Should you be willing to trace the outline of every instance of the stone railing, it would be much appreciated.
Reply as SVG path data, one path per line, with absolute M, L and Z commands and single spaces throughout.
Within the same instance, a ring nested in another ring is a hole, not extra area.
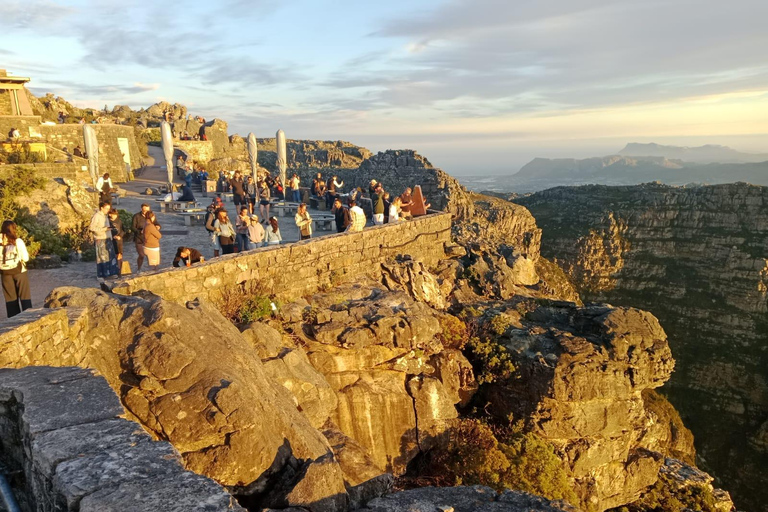
M 14 168 L 19 167 L 33 171 L 39 177 L 47 178 L 51 179 L 62 178 L 73 180 L 86 180 L 90 182 L 90 176 L 87 167 L 84 171 L 81 163 L 74 162 L 70 163 L 33 163 L 11 164 L 0 166 L 0 175 L 9 172 Z M 85 161 L 79 158 L 78 161 Z
M 17 370 L 0 368 L 0 459 L 8 471 L 15 496 L 22 510 L 46 512 L 61 511 L 93 512 L 111 510 L 148 510 L 177 511 L 199 510 L 202 503 L 208 510 L 243 510 L 223 488 L 212 480 L 183 469 L 179 455 L 168 442 L 155 441 L 136 424 L 120 417 L 125 413 L 117 397 L 104 379 L 82 368 L 27 367 Z
M 445 257 L 444 246 L 451 241 L 451 215 L 443 212 L 419 217 L 411 221 L 368 228 L 361 232 L 338 234 L 296 243 L 258 249 L 238 254 L 223 256 L 189 268 L 169 269 L 118 281 L 113 284 L 111 292 L 128 295 L 141 290 L 152 292 L 166 299 L 182 303 L 198 298 L 215 300 L 223 290 L 251 283 L 264 293 L 279 298 L 301 297 L 333 285 L 359 277 L 378 273 L 380 265 L 402 254 L 407 254 L 428 266 L 434 266 Z

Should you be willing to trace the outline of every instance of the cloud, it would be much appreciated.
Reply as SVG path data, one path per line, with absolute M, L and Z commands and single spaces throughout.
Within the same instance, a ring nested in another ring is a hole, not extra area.
M 102 98 L 113 97 L 118 97 L 142 93 L 157 90 L 161 84 L 149 84 L 135 83 L 132 85 L 96 85 L 80 82 L 61 80 L 50 80 L 50 87 L 56 90 L 56 95 L 66 96 L 71 93 L 79 97 L 88 96 L 94 96 Z M 35 87 L 31 89 L 37 95 L 39 91 L 49 92 L 41 87 Z
M 49 0 L 27 0 L 23 1 L 15 0 L 4 0 L 0 5 L 0 27 L 5 27 L 11 29 L 32 29 L 45 31 L 60 28 L 67 18 L 76 12 L 71 7 L 63 6 Z
M 406 108 L 439 108 L 448 102 L 463 112 L 485 113 L 498 106 L 498 113 L 580 109 L 687 98 L 693 96 L 768 87 L 768 69 L 761 50 L 768 47 L 768 33 L 761 22 L 768 16 L 768 3 L 761 0 L 737 0 L 730 2 L 683 0 L 565 0 L 504 2 L 497 0 L 451 0 L 422 16 L 397 17 L 383 22 L 373 37 L 404 41 L 399 55 L 344 73 L 322 84 L 329 87 L 368 88 L 371 108 L 402 106 Z

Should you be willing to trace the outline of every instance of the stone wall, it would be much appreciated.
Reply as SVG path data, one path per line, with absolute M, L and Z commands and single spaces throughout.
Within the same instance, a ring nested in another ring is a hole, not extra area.
M 195 140 L 183 141 L 178 140 L 174 142 L 174 147 L 179 149 L 185 153 L 190 160 L 206 164 L 214 158 L 214 151 L 213 142 L 209 141 L 193 141 Z
M 131 169 L 141 168 L 141 155 L 135 140 L 134 130 L 132 126 L 112 125 L 93 125 L 99 142 L 99 163 L 100 173 L 109 172 L 114 182 L 126 182 L 125 166 L 117 138 L 124 138 L 128 140 Z M 78 124 L 59 124 L 55 125 L 41 125 L 40 130 L 43 137 L 54 147 L 58 149 L 68 148 L 70 154 L 78 144 L 84 151 L 85 145 L 83 139 L 83 126 Z
M 89 370 L 79 368 L 28 367 L 17 370 L 0 368 L 0 459 L 7 470 L 16 499 L 23 511 L 51 512 L 56 511 L 102 512 L 106 510 L 139 511 L 151 510 L 176 511 L 197 510 L 203 502 L 207 510 L 243 510 L 221 486 L 207 478 L 183 469 L 178 454 L 168 442 L 153 441 L 137 424 L 122 418 L 124 411 L 117 397 L 103 377 L 97 377 Z
M 22 139 L 27 139 L 31 137 L 30 128 L 31 127 L 33 133 L 38 133 L 41 122 L 41 118 L 38 116 L 20 116 L 0 115 L 0 140 L 5 140 L 9 132 L 12 128 L 16 128 L 20 131 Z
M 112 292 L 127 295 L 144 289 L 166 299 L 182 303 L 197 298 L 213 300 L 219 297 L 222 290 L 231 289 L 241 284 L 252 283 L 262 289 L 265 294 L 280 298 L 301 297 L 315 292 L 325 287 L 379 271 L 379 265 L 401 254 L 407 254 L 429 266 L 434 266 L 445 256 L 444 245 L 450 243 L 451 215 L 444 213 L 436 213 L 398 224 L 373 227 L 357 233 L 344 233 L 292 244 L 257 249 L 246 253 L 224 256 L 190 268 L 169 269 L 115 282 L 112 288 Z
M 63 178 L 73 180 L 90 182 L 90 176 L 87 167 L 83 169 L 81 164 L 77 163 L 30 163 L 26 164 L 13 164 L 0 167 L 0 176 L 7 174 L 12 168 L 20 167 L 34 172 L 37 176 L 50 179 Z

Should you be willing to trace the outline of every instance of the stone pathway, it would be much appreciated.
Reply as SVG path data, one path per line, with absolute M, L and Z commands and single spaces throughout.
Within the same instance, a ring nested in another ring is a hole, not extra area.
M 178 246 L 188 246 L 198 249 L 207 260 L 213 258 L 213 250 L 209 235 L 200 221 L 186 227 L 182 216 L 160 212 L 160 205 L 155 200 L 159 197 L 142 195 L 146 187 L 156 187 L 167 182 L 165 165 L 149 165 L 142 175 L 132 182 L 118 185 L 129 193 L 121 201 L 117 208 L 126 210 L 132 214 L 138 212 L 142 203 L 148 203 L 156 214 L 163 234 L 161 241 L 161 269 L 171 267 Z M 29 275 L 33 306 L 42 307 L 45 298 L 54 288 L 62 286 L 98 287 L 95 262 L 65 263 L 60 269 L 31 269 Z M 281 232 L 284 242 L 299 241 L 299 232 L 292 216 L 278 217 Z M 124 260 L 130 262 L 134 275 L 137 270 L 137 254 L 133 242 L 126 242 L 124 249 Z M 160 148 L 149 146 L 150 157 L 144 160 L 152 164 L 164 162 Z M 234 225 L 235 213 L 233 203 L 225 203 L 230 217 Z M 203 207 L 207 206 L 211 200 L 196 194 L 197 201 Z M 321 231 L 313 233 L 313 237 L 334 234 L 335 231 Z M 0 308 L 0 320 L 7 318 L 4 303 Z M 174 183 L 181 183 L 180 179 L 175 177 Z M 145 264 L 141 271 L 149 271 Z M 319 212 L 310 209 L 310 214 Z

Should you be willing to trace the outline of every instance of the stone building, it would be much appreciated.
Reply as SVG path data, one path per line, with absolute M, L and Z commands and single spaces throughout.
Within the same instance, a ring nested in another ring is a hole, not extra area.
M 43 151 L 35 150 L 47 156 L 46 168 L 61 166 L 61 172 L 57 177 L 77 178 L 72 173 L 73 163 L 78 169 L 87 171 L 87 160 L 71 156 L 75 147 L 84 148 L 83 129 L 79 124 L 56 124 L 43 121 L 41 117 L 34 112 L 25 85 L 31 79 L 26 77 L 9 76 L 6 70 L 0 69 L 0 140 L 4 140 L 7 134 L 14 128 L 19 130 L 23 144 L 39 146 L 45 144 Z M 140 152 L 136 141 L 133 127 L 113 124 L 94 125 L 99 145 L 99 168 L 101 173 L 109 172 L 114 182 L 123 182 L 127 180 L 127 166 L 133 170 L 138 169 L 142 164 Z M 55 174 L 56 169 L 47 169 Z

